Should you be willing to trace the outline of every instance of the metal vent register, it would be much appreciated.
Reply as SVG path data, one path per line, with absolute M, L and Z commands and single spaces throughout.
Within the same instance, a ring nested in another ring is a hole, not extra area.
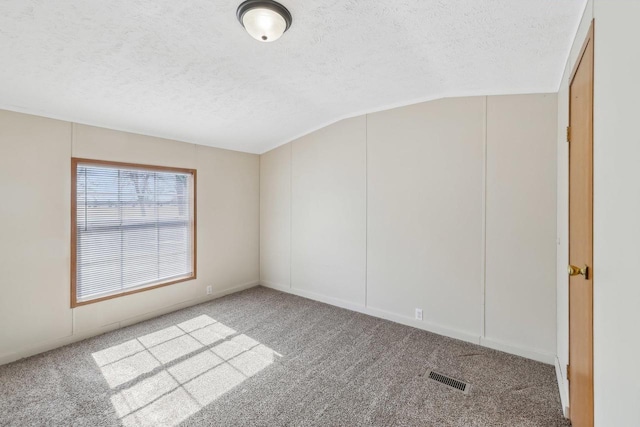
M 437 373 L 429 369 L 426 374 L 429 379 L 436 381 L 445 385 L 453 389 L 461 392 L 465 394 L 469 393 L 471 385 L 462 381 L 454 379 L 442 374 Z

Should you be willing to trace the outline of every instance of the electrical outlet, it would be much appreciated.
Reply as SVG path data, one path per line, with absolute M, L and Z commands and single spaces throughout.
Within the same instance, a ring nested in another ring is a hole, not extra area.
M 422 321 L 423 319 L 423 310 L 420 308 L 416 308 L 415 311 L 415 319 L 418 320 Z
M 207 295 L 211 295 L 213 293 L 212 288 L 212 286 L 210 285 L 206 287 L 206 293 Z

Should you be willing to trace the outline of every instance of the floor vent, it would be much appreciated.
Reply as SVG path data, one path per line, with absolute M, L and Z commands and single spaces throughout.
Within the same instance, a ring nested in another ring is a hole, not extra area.
M 430 370 L 427 373 L 427 377 L 432 380 L 436 381 L 445 385 L 455 390 L 461 391 L 465 394 L 468 394 L 471 387 L 470 384 L 449 377 L 435 372 Z

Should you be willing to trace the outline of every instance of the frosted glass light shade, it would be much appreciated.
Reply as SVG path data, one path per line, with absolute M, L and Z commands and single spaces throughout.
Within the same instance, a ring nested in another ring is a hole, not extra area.
M 248 33 L 254 38 L 262 42 L 269 42 L 274 41 L 281 37 L 285 31 L 287 26 L 285 19 L 279 14 L 272 10 L 259 8 L 255 8 L 245 13 L 243 17 L 243 24 Z
M 276 40 L 282 36 L 290 27 L 292 20 L 291 15 L 285 7 L 278 3 L 272 0 L 247 0 L 238 7 L 237 16 L 239 20 L 248 33 L 255 39 L 262 42 L 271 42 Z

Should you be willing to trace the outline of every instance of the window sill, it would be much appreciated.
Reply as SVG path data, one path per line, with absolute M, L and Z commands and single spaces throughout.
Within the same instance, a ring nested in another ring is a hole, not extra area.
M 71 301 L 71 308 L 75 308 L 81 306 L 92 304 L 108 300 L 126 296 L 151 290 L 175 284 L 196 279 L 196 274 L 169 281 L 138 288 L 128 291 L 117 293 L 110 295 L 100 297 L 93 299 L 82 301 Z

